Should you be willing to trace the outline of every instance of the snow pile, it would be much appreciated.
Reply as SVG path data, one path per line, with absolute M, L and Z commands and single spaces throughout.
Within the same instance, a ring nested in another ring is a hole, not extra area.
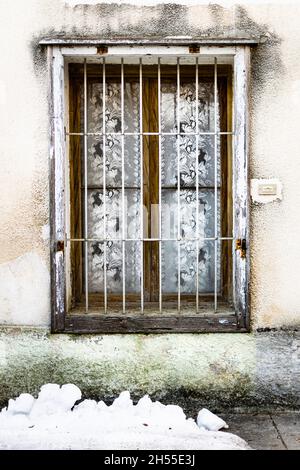
M 203 409 L 199 411 L 197 418 L 197 424 L 201 430 L 202 429 L 212 431 L 218 431 L 223 428 L 227 428 L 229 427 L 224 420 L 212 413 L 204 407 Z
M 241 439 L 234 435 L 216 430 L 227 426 L 225 422 L 205 409 L 200 411 L 197 420 L 198 424 L 191 418 L 187 419 L 181 407 L 174 405 L 164 405 L 158 401 L 154 402 L 146 395 L 134 406 L 128 391 L 124 391 L 116 398 L 111 406 L 107 406 L 103 401 L 85 400 L 76 405 L 81 398 L 81 392 L 79 388 L 72 384 L 60 386 L 56 384 L 47 384 L 42 386 L 37 399 L 29 394 L 22 394 L 14 400 L 9 400 L 8 407 L 3 409 L 0 414 L 0 449 L 154 449 L 196 449 L 248 449 L 248 445 Z

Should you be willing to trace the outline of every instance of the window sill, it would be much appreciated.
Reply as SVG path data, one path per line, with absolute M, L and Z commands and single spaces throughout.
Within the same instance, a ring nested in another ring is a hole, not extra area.
M 247 329 L 238 325 L 236 314 L 220 313 L 212 315 L 193 314 L 168 315 L 150 316 L 145 314 L 133 315 L 128 314 L 120 315 L 108 315 L 89 313 L 90 314 L 73 313 L 66 315 L 64 332 L 69 333 L 85 334 L 92 333 L 106 334 L 127 333 L 197 333 L 216 332 L 220 333 L 231 332 L 247 332 Z

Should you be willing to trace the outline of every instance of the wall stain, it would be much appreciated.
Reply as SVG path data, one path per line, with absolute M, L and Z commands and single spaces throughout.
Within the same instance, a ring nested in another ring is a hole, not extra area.
M 270 30 L 270 25 L 263 22 L 254 21 L 244 6 L 237 5 L 231 9 L 226 8 L 216 3 L 197 7 L 194 11 L 199 11 L 199 19 L 191 23 L 188 19 L 189 6 L 183 5 L 178 5 L 171 2 L 167 4 L 151 6 L 122 5 L 114 3 L 108 4 L 65 6 L 64 25 L 57 28 L 46 28 L 35 34 L 29 46 L 35 73 L 43 79 L 42 85 L 46 92 L 48 84 L 45 75 L 47 68 L 47 48 L 39 46 L 39 41 L 43 38 L 100 38 L 150 38 L 157 39 L 161 37 L 172 36 L 191 36 L 195 38 L 211 38 L 238 37 L 245 35 L 256 36 L 262 36 L 266 41 L 251 49 L 251 98 L 249 102 L 250 120 L 250 130 L 255 127 L 256 109 L 267 88 L 273 87 L 282 82 L 285 72 L 281 49 L 282 40 L 277 34 Z M 201 23 L 201 12 L 209 12 L 213 25 L 208 27 Z M 250 295 L 255 300 L 255 293 L 257 289 L 255 277 L 251 276 L 250 281 Z M 250 164 L 253 159 L 255 135 L 250 134 Z M 253 218 L 250 219 L 251 241 L 253 241 L 252 230 Z M 254 253 L 251 257 L 251 263 L 257 258 Z M 231 18 L 225 25 L 224 18 Z M 45 223 L 44 219 L 39 225 L 41 226 Z M 252 320 L 256 317 L 255 311 Z
M 110 4 L 86 5 L 78 5 L 66 8 L 70 9 L 71 17 L 70 26 L 60 29 L 52 28 L 40 31 L 32 40 L 30 46 L 35 69 L 39 71 L 46 67 L 46 48 L 38 45 L 40 39 L 47 38 L 67 38 L 88 39 L 105 38 L 114 39 L 135 38 L 156 39 L 171 36 L 181 36 L 186 35 L 195 38 L 209 38 L 240 37 L 246 35 L 258 37 L 263 36 L 267 41 L 252 49 L 252 73 L 253 87 L 256 92 L 256 97 L 258 91 L 262 92 L 265 82 L 281 77 L 284 72 L 284 68 L 280 53 L 281 39 L 275 34 L 269 32 L 268 24 L 260 24 L 252 20 L 243 6 L 236 6 L 234 10 L 234 21 L 229 26 L 223 24 L 222 18 L 228 10 L 217 4 L 210 4 L 205 7 L 209 10 L 215 26 L 207 28 L 201 25 L 190 24 L 187 19 L 188 15 L 188 6 L 170 3 L 156 6 L 137 6 Z M 91 24 L 90 19 L 96 19 L 97 26 Z

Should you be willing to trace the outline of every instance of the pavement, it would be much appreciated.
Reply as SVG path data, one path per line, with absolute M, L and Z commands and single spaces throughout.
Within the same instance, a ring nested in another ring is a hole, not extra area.
M 283 412 L 259 413 L 220 413 L 219 415 L 226 421 L 229 426 L 228 432 L 235 434 L 242 438 L 255 450 L 300 450 L 300 411 L 287 411 Z

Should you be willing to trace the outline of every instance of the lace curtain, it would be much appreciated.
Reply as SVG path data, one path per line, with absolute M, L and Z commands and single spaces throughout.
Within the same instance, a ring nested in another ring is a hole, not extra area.
M 180 221 L 182 237 L 191 238 L 196 237 L 196 137 L 190 134 L 196 131 L 196 106 L 195 83 L 183 83 L 180 89 L 180 132 L 186 134 L 179 136 L 161 136 L 162 151 L 161 155 L 162 173 L 162 238 L 177 238 L 177 138 L 179 138 L 180 156 Z M 122 148 L 121 135 L 108 135 L 121 131 L 121 97 L 120 82 L 108 81 L 106 85 L 106 110 L 105 114 L 106 140 L 106 237 L 115 240 L 107 242 L 107 290 L 111 293 L 122 293 L 122 235 L 123 231 L 122 202 Z M 200 241 L 198 254 L 196 250 L 196 241 L 183 241 L 181 242 L 180 259 L 180 279 L 181 293 L 196 293 L 196 261 L 198 256 L 199 266 L 199 292 L 214 292 L 214 241 Z M 198 147 L 199 213 L 198 227 L 200 238 L 214 236 L 214 209 L 215 205 L 214 180 L 214 135 L 200 135 Z M 124 136 L 125 194 L 125 238 L 140 239 L 140 136 Z M 103 183 L 103 136 L 88 136 L 88 238 L 104 238 Z M 162 245 L 162 293 L 176 293 L 178 284 L 177 255 L 177 242 L 165 241 Z M 200 82 L 198 107 L 199 123 L 199 132 L 214 132 L 214 91 L 212 82 Z M 124 132 L 139 133 L 139 82 L 125 82 L 124 103 Z M 140 241 L 130 241 L 125 243 L 126 293 L 138 293 L 140 289 Z M 176 98 L 177 92 L 176 84 L 162 82 L 161 119 L 162 132 L 177 132 Z M 88 251 L 89 292 L 100 292 L 104 290 L 103 273 L 103 243 L 90 242 Z M 102 84 L 90 81 L 88 85 L 88 132 L 103 132 Z M 218 186 L 220 185 L 220 159 L 217 152 Z M 220 226 L 219 208 L 218 210 L 218 231 Z M 220 198 L 218 189 L 218 209 L 220 206 Z

